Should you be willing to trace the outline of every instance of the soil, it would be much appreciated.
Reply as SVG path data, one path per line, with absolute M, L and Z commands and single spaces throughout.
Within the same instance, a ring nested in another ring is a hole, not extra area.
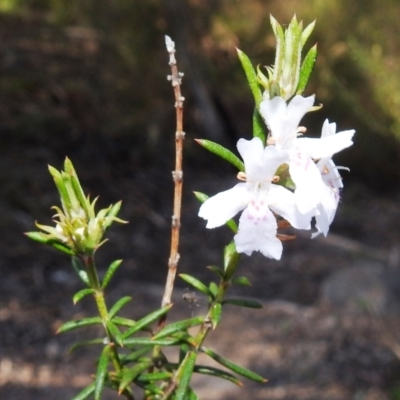
M 123 198 L 121 218 L 129 220 L 129 225 L 114 226 L 108 234 L 109 241 L 98 253 L 99 268 L 102 272 L 113 259 L 125 259 L 108 293 L 110 305 L 125 294 L 134 298 L 126 310 L 127 315 L 137 318 L 159 307 L 166 273 L 172 204 L 172 144 L 162 143 L 152 150 L 139 146 L 136 138 L 101 136 L 62 136 L 57 122 L 57 138 L 46 133 L 23 131 L 17 105 L 31 106 L 32 97 L 14 105 L 8 102 L 2 111 L 3 116 L 0 152 L 0 181 L 2 192 L 0 203 L 1 278 L 0 283 L 0 398 L 10 400 L 69 399 L 92 380 L 96 350 L 88 349 L 68 355 L 68 349 L 78 337 L 72 333 L 56 335 L 57 328 L 67 320 L 93 315 L 93 305 L 88 299 L 74 306 L 70 298 L 81 287 L 67 257 L 28 240 L 21 233 L 35 229 L 34 220 L 49 224 L 51 216 L 50 206 L 57 203 L 56 191 L 46 169 L 48 163 L 59 168 L 66 153 L 72 158 L 84 187 L 95 196 L 100 194 L 100 207 Z M 308 232 L 284 244 L 284 257 L 278 262 L 259 256 L 243 257 L 240 274 L 247 276 L 253 284 L 251 288 L 233 289 L 233 294 L 258 299 L 264 306 L 260 311 L 226 307 L 220 327 L 210 335 L 207 345 L 269 379 L 264 385 L 244 381 L 244 389 L 210 378 L 196 378 L 195 387 L 201 399 L 225 399 L 384 400 L 400 398 L 400 370 L 398 292 L 400 286 L 399 247 L 400 231 L 396 222 L 400 219 L 399 196 L 381 197 L 368 191 L 365 185 L 354 181 L 345 187 L 336 219 L 329 237 L 310 240 Z M 231 186 L 235 180 L 231 170 L 214 161 L 207 162 L 213 156 L 202 153 L 193 162 L 187 161 L 185 170 L 180 271 L 191 274 L 207 282 L 214 277 L 205 266 L 221 264 L 223 247 L 230 241 L 230 232 L 224 228 L 206 231 L 204 222 L 197 217 L 198 204 L 192 194 L 193 189 L 212 194 Z M 330 278 L 341 271 L 364 267 L 378 270 L 376 285 L 363 287 L 359 272 L 349 281 L 341 281 L 330 290 L 326 289 Z M 192 307 L 181 298 L 186 284 L 178 279 L 171 321 L 206 311 L 200 299 Z M 11 55 L 22 41 L 9 42 L 8 50 Z M 332 295 L 345 287 L 349 289 L 338 299 Z M 38 102 L 50 93 L 36 92 Z M 104 399 L 118 398 L 114 393 L 106 392 Z M 89 110 L 84 120 L 89 124 L 93 116 Z M 194 151 L 188 136 L 189 157 Z M 7 65 L 3 63 L 3 73 L 8 74 Z M 60 106 L 57 112 L 62 114 L 66 109 Z M 8 31 L 2 24 L 3 37 Z

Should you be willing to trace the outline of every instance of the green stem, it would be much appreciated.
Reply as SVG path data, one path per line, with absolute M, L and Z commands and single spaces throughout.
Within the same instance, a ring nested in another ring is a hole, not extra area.
M 107 306 L 105 301 L 104 292 L 101 286 L 96 267 L 93 255 L 83 257 L 88 276 L 90 285 L 93 290 L 94 288 L 94 296 L 100 317 L 110 346 L 111 352 L 111 359 L 117 374 L 121 372 L 122 368 L 121 362 L 119 356 L 113 335 L 111 333 L 107 327 L 107 321 L 109 320 L 109 316 Z M 134 398 L 129 392 L 125 391 L 123 394 L 130 400 L 134 400 Z

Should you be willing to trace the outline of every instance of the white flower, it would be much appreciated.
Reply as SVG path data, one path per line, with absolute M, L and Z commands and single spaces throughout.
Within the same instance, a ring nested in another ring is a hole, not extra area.
M 272 183 L 277 168 L 288 160 L 288 154 L 271 145 L 264 148 L 260 138 L 254 138 L 250 141 L 243 139 L 238 140 L 237 148 L 244 161 L 246 174 L 246 183 L 239 183 L 231 189 L 220 193 L 206 200 L 199 210 L 199 216 L 207 220 L 207 228 L 214 228 L 222 225 L 242 210 L 244 210 L 239 221 L 238 233 L 234 237 L 237 251 L 249 255 L 254 251 L 259 251 L 267 257 L 280 259 L 282 252 L 282 244 L 276 236 L 277 232 L 277 224 L 274 212 L 289 221 L 292 226 L 299 229 L 310 229 L 311 214 L 301 214 L 296 207 L 294 194 L 283 187 Z
M 312 234 L 315 237 L 322 232 L 326 237 L 330 225 L 335 217 L 336 211 L 340 198 L 340 191 L 343 187 L 342 179 L 338 171 L 338 168 L 334 163 L 331 158 L 333 154 L 326 154 L 317 162 L 317 166 L 321 174 L 322 179 L 325 185 L 323 195 L 323 200 L 319 208 L 319 212 L 316 216 L 316 223 L 317 233 Z M 332 138 L 335 134 L 343 136 L 343 137 L 350 136 L 347 140 L 351 140 L 355 130 L 340 132 L 336 134 L 336 127 L 336 123 L 331 123 L 326 119 L 323 125 L 321 136 L 321 140 Z M 343 167 L 338 167 L 343 169 Z
M 304 97 L 296 95 L 288 105 L 282 97 L 275 97 L 270 100 L 263 100 L 260 105 L 260 112 L 271 132 L 270 142 L 274 144 L 278 149 L 287 151 L 289 155 L 289 173 L 296 186 L 295 192 L 296 202 L 300 212 L 304 214 L 312 213 L 319 216 L 321 208 L 331 208 L 327 204 L 326 187 L 318 167 L 313 160 L 329 157 L 352 144 L 351 139 L 355 130 L 340 132 L 335 135 L 323 135 L 319 139 L 299 137 L 301 129 L 299 125 L 301 118 L 312 108 L 314 101 L 314 96 Z

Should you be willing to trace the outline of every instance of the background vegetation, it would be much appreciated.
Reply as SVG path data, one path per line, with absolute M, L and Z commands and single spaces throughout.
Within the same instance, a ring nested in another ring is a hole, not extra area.
M 310 46 L 317 41 L 319 45 L 319 57 L 308 93 L 316 93 L 324 108 L 312 133 L 319 134 L 320 125 L 328 112 L 332 120 L 337 121 L 339 129 L 357 128 L 356 145 L 341 158 L 352 170 L 351 179 L 360 180 L 380 191 L 397 190 L 400 173 L 396 165 L 399 154 L 400 126 L 400 83 L 399 79 L 400 59 L 399 25 L 400 5 L 396 0 L 372 0 L 362 1 L 328 0 L 287 1 L 267 0 L 173 0 L 84 0 L 72 2 L 65 0 L 0 0 L 0 20 L 2 61 L 0 70 L 1 134 L 29 135 L 32 140 L 55 141 L 74 147 L 112 137 L 121 143 L 140 143 L 141 161 L 161 143 L 163 137 L 172 124 L 171 95 L 165 81 L 167 71 L 163 37 L 167 32 L 176 40 L 182 68 L 186 75 L 184 83 L 188 100 L 186 118 L 189 137 L 206 137 L 233 146 L 238 137 L 248 134 L 252 100 L 245 83 L 235 52 L 235 46 L 240 47 L 258 64 L 267 65 L 273 62 L 274 41 L 269 24 L 269 14 L 273 14 L 283 24 L 295 13 L 307 24 L 316 19 L 316 29 L 310 40 Z

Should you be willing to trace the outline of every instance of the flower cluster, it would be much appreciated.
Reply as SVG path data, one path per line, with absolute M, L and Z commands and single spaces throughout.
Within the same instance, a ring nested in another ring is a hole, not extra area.
M 237 251 L 249 255 L 254 251 L 259 251 L 265 256 L 280 260 L 282 252 L 282 243 L 277 237 L 277 216 L 281 217 L 297 229 L 311 229 L 311 219 L 315 216 L 317 233 L 322 233 L 326 236 L 338 206 L 342 182 L 336 166 L 331 159 L 334 154 L 352 145 L 353 129 L 336 133 L 336 125 L 326 120 L 323 126 L 321 138 L 304 138 L 305 127 L 299 126 L 300 120 L 314 105 L 314 96 L 304 97 L 297 95 L 288 104 L 281 96 L 263 100 L 260 105 L 260 112 L 270 132 L 265 148 L 261 139 L 256 137 L 251 140 L 239 139 L 237 146 L 238 150 L 243 159 L 246 173 L 238 176 L 245 181 L 206 200 L 200 208 L 199 216 L 207 220 L 207 228 L 214 228 L 222 225 L 243 209 L 239 222 L 238 231 L 234 238 Z M 278 171 L 287 169 L 295 186 L 294 192 L 280 185 Z
M 71 255 L 92 255 L 105 241 L 103 238 L 105 232 L 110 225 L 114 222 L 126 223 L 124 221 L 116 217 L 120 209 L 121 202 L 111 205 L 107 208 L 100 210 L 96 215 L 95 206 L 97 198 L 91 202 L 89 198 L 85 196 L 82 189 L 75 170 L 71 161 L 66 157 L 64 164 L 64 171 L 59 171 L 49 165 L 49 170 L 54 180 L 60 195 L 62 208 L 55 206 L 51 207 L 57 212 L 52 219 L 56 226 L 49 226 L 36 223 L 36 226 L 44 232 L 28 232 L 27 235 L 31 238 L 42 243 L 48 244 L 57 249 Z

